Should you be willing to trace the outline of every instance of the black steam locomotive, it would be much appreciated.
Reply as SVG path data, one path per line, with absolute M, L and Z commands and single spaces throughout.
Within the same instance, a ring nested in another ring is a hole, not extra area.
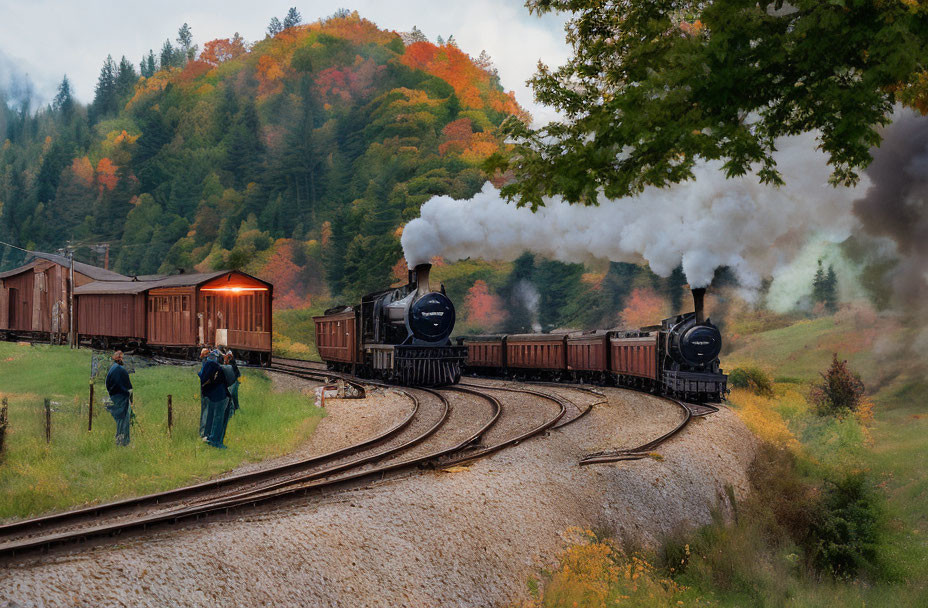
M 466 357 L 466 348 L 452 345 L 449 339 L 455 325 L 455 308 L 442 286 L 436 291 L 431 291 L 429 277 L 431 265 L 423 264 L 410 271 L 407 285 L 362 296 L 359 307 L 343 306 L 327 310 L 323 316 L 315 317 L 316 343 L 320 355 L 330 368 L 349 372 L 362 377 L 372 377 L 407 385 L 439 386 L 457 383 L 460 378 L 462 365 Z

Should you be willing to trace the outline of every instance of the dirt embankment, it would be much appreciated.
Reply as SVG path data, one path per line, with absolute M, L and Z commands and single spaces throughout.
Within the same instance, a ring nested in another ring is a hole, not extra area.
M 676 528 L 709 523 L 713 508 L 730 509 L 725 487 L 730 485 L 739 498 L 747 491 L 747 473 L 756 441 L 734 414 L 727 410 L 697 421 L 659 450 L 663 458 L 585 467 L 576 464 L 583 454 L 613 447 L 631 447 L 662 434 L 680 420 L 679 409 L 664 400 L 617 389 L 607 389 L 608 401 L 574 424 L 520 444 L 456 472 L 429 472 L 380 483 L 370 487 L 241 516 L 236 519 L 150 535 L 127 543 L 5 568 L 0 574 L 0 597 L 22 606 L 173 605 L 196 606 L 491 606 L 519 600 L 527 593 L 526 579 L 541 567 L 552 565 L 572 526 L 606 530 L 621 538 L 649 544 Z M 389 417 L 369 403 L 346 401 L 331 409 L 316 433 L 332 448 L 346 437 L 339 427 L 373 429 Z M 402 400 L 385 397 L 394 416 L 404 416 Z M 591 398 L 575 391 L 569 396 L 579 402 Z

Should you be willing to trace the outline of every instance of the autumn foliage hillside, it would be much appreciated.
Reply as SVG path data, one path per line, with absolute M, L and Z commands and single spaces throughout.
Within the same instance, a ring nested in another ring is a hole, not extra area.
M 0 123 L 6 130 L 6 141 L 0 150 L 0 239 L 36 249 L 57 249 L 69 241 L 78 245 L 78 258 L 98 263 L 94 245 L 108 242 L 114 269 L 127 274 L 165 273 L 185 269 L 241 268 L 275 283 L 278 307 L 299 307 L 323 293 L 349 298 L 392 282 L 392 270 L 401 256 L 399 229 L 431 195 L 472 196 L 486 179 L 480 164 L 502 146 L 497 128 L 508 115 L 526 116 L 483 55 L 478 62 L 452 43 L 434 44 L 420 34 L 413 41 L 379 27 L 355 13 L 341 11 L 331 18 L 289 27 L 250 44 L 238 36 L 210 41 L 142 62 L 142 77 L 129 61 L 105 63 L 94 103 L 86 109 L 70 99 L 32 116 L 7 111 Z M 20 262 L 14 251 L 2 251 L 0 268 Z

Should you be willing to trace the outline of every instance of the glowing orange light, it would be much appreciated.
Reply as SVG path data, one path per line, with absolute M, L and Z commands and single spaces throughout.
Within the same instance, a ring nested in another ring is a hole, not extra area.
M 219 288 L 202 288 L 201 291 L 220 292 L 229 292 L 233 293 L 250 292 L 268 291 L 268 288 L 264 287 L 223 287 Z

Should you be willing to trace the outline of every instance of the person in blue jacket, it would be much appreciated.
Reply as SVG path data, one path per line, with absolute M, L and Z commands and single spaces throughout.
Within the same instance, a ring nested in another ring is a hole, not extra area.
M 128 372 L 125 368 L 122 351 L 115 351 L 113 358 L 113 363 L 108 372 L 104 383 L 112 403 L 105 406 L 116 422 L 116 444 L 122 446 L 128 445 L 130 440 L 130 427 L 132 412 L 131 408 L 132 396 L 132 386 Z
M 209 441 L 211 445 L 224 446 L 224 439 L 229 420 L 238 406 L 237 393 L 238 379 L 241 375 L 231 351 L 221 355 L 224 363 L 219 366 L 222 370 L 228 397 L 225 408 L 215 412 L 213 416 Z
M 201 395 L 208 401 L 207 414 L 205 422 L 205 427 L 207 434 L 207 443 L 213 447 L 222 449 L 226 447 L 223 443 L 226 415 L 226 409 L 229 404 L 230 397 L 226 382 L 225 375 L 218 361 L 221 356 L 220 351 L 213 351 L 208 354 L 199 373 L 201 385 Z M 201 426 L 203 422 L 201 417 Z
M 200 354 L 200 358 L 203 362 L 200 372 L 198 374 L 201 380 L 201 412 L 199 430 L 199 437 L 204 441 L 206 441 L 210 431 L 210 426 L 211 420 L 210 415 L 209 400 L 203 389 L 203 385 L 204 371 L 211 358 L 214 362 L 216 358 L 212 356 L 208 348 L 203 348 Z

